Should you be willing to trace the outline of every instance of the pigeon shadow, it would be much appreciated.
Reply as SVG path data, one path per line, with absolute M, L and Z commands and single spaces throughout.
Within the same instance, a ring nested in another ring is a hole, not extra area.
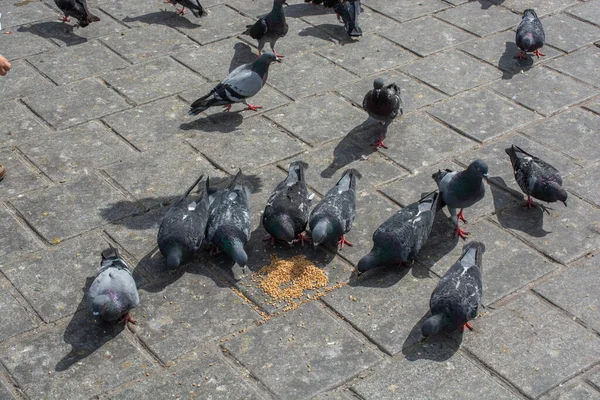
M 141 22 L 147 24 L 152 24 L 163 25 L 174 28 L 195 29 L 200 27 L 201 25 L 193 23 L 185 17 L 178 15 L 175 11 L 163 10 L 158 11 L 134 17 L 130 17 L 128 16 L 122 19 L 122 22 L 128 23 L 131 22 Z
M 386 266 L 382 266 L 365 272 L 359 276 L 354 272 L 350 280 L 349 285 L 354 287 L 359 286 L 374 288 L 387 288 L 395 285 L 407 275 L 411 269 L 410 267 L 400 267 L 396 265 L 388 265 Z
M 478 1 L 481 5 L 481 9 L 487 10 L 493 6 L 497 6 L 501 5 L 504 1 L 505 0 L 470 0 L 471 2 L 474 1 Z
M 327 41 L 333 43 L 338 43 L 333 36 L 329 34 L 325 30 L 321 29 L 317 25 L 317 27 L 310 26 L 305 28 L 298 32 L 298 36 L 305 37 L 309 36 L 314 37 L 318 39 Z M 321 24 L 320 27 L 326 28 L 330 24 Z
M 433 335 L 427 338 L 423 337 L 421 330 L 423 323 L 432 315 L 429 310 L 413 327 L 403 343 L 402 352 L 407 360 L 414 361 L 424 359 L 440 362 L 450 359 L 458 350 L 462 342 L 462 333 L 459 331 L 448 334 Z
M 428 240 L 417 255 L 415 262 L 429 271 L 445 256 L 455 248 L 459 241 L 459 237 L 454 234 L 454 225 L 450 219 L 440 210 L 437 214 L 430 234 Z
M 234 55 L 230 63 L 229 72 L 231 72 L 236 68 L 242 65 L 247 64 L 256 60 L 257 54 L 253 52 L 252 47 L 247 44 L 243 42 L 237 42 L 234 46 Z
M 529 54 L 525 60 L 516 59 L 515 56 L 518 55 L 520 50 L 514 42 L 505 42 L 505 50 L 498 62 L 498 66 L 503 72 L 502 79 L 509 80 L 518 73 L 525 72 L 532 68 L 534 64 L 534 60 Z
M 46 21 L 48 22 L 43 22 L 32 24 L 28 26 L 22 26 L 17 29 L 18 32 L 25 32 L 32 33 L 46 39 L 54 39 L 63 42 L 67 46 L 72 46 L 86 43 L 89 39 L 76 35 L 74 32 L 78 27 L 61 22 L 55 21 Z
M 210 132 L 229 133 L 234 132 L 243 121 L 243 117 L 241 112 L 245 110 L 236 110 L 238 111 L 224 112 L 219 112 L 205 117 L 201 117 L 193 121 L 180 124 L 180 129 L 185 131 L 196 130 L 204 132 Z
M 116 337 L 125 328 L 124 324 L 106 322 L 100 319 L 96 320 L 86 308 L 86 300 L 87 292 L 95 277 L 88 277 L 82 290 L 84 294 L 75 314 L 74 314 L 67 327 L 63 336 L 65 342 L 71 345 L 71 349 L 69 353 L 62 358 L 55 366 L 55 371 L 59 372 L 67 370 L 73 365 L 92 354 L 108 342 Z
M 330 24 L 321 24 L 314 27 L 307 27 L 298 33 L 299 36 L 312 36 L 322 40 L 326 40 L 343 46 L 348 44 L 359 43 L 361 41 L 356 38 L 350 37 L 347 33 L 343 25 L 335 24 Z
M 322 15 L 327 14 L 333 14 L 333 10 L 326 8 L 322 6 L 318 6 L 310 3 L 297 3 L 295 4 L 291 4 L 284 9 L 285 16 L 291 18 L 298 18 L 302 17 Z

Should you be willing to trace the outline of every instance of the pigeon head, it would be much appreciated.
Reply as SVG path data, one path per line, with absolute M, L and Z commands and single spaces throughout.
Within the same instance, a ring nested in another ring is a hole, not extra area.
M 102 294 L 97 296 L 93 299 L 92 306 L 92 312 L 94 316 L 98 316 L 107 321 L 114 321 L 121 317 L 124 313 L 124 310 L 120 307 L 118 302 L 109 295 L 113 294 L 109 292 L 108 294 Z
M 284 241 L 289 243 L 293 241 L 296 237 L 293 223 L 291 219 L 288 215 L 278 215 L 270 224 L 268 228 L 269 233 L 277 240 Z
M 561 201 L 566 207 L 567 205 L 566 201 L 568 197 L 568 194 L 566 190 L 556 182 L 551 182 L 544 185 L 543 192 L 543 200 L 551 202 Z
M 536 13 L 533 9 L 526 9 L 523 14 L 523 18 L 527 18 L 525 17 L 532 19 L 537 18 L 537 14 Z
M 177 246 L 173 246 L 168 250 L 167 257 L 167 264 L 168 268 L 173 269 L 174 269 L 180 266 L 182 262 L 182 254 L 181 249 Z
M 282 6 L 284 5 L 289 6 L 289 5 L 286 0 L 274 0 L 274 6 Z
M 221 250 L 231 258 L 241 267 L 246 266 L 248 259 L 247 253 L 244 248 L 244 244 L 237 238 L 231 238 L 231 240 L 225 241 L 222 245 Z
M 311 233 L 312 238 L 314 246 L 322 244 L 328 241 L 328 237 L 333 231 L 333 227 L 331 223 L 326 219 L 322 219 L 312 228 Z
M 373 85 L 375 90 L 382 89 L 384 86 L 384 80 L 381 78 L 377 78 L 376 80 L 375 78 Z
M 378 267 L 380 263 L 376 256 L 373 252 L 371 252 L 360 259 L 357 265 L 359 275 L 367 271 L 368 270 Z
M 479 159 L 477 159 L 470 164 L 467 169 L 468 172 L 479 177 L 482 177 L 487 179 L 488 175 L 488 166 L 483 160 Z
M 443 331 L 447 329 L 449 323 L 447 319 L 444 314 L 436 314 L 427 319 L 422 326 L 422 336 L 428 337 L 431 335 L 436 334 Z
M 260 56 L 252 65 L 252 70 L 264 79 L 267 75 L 270 64 L 274 62 L 282 62 L 273 52 L 263 52 Z

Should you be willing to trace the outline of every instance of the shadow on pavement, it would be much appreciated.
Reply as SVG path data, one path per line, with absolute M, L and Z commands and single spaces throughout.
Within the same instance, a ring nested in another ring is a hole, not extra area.
M 55 21 L 48 21 L 46 22 L 35 23 L 28 26 L 22 26 L 17 29 L 18 32 L 28 32 L 47 39 L 55 39 L 64 42 L 66 46 L 71 46 L 86 43 L 88 39 L 75 34 L 76 29 L 81 29 L 66 23 Z
M 231 72 L 236 68 L 242 65 L 250 63 L 256 60 L 259 54 L 253 52 L 252 47 L 247 44 L 243 42 L 237 42 L 234 46 L 234 55 L 230 63 L 229 72 Z
M 376 288 L 387 288 L 395 285 L 407 275 L 412 268 L 389 265 L 387 266 L 382 266 L 365 272 L 360 276 L 356 276 L 356 270 L 352 275 L 349 284 L 351 286 L 360 286 Z
M 420 265 L 430 271 L 436 263 L 455 248 L 459 241 L 459 237 L 454 234 L 454 226 L 451 220 L 442 212 L 438 210 L 429 238 L 418 254 L 415 261 Z
M 173 8 L 173 11 L 167 10 L 163 10 L 142 15 L 134 17 L 130 17 L 128 16 L 122 19 L 122 22 L 128 23 L 129 22 L 141 22 L 147 24 L 164 25 L 173 28 L 195 29 L 200 27 L 202 25 L 191 22 L 187 17 L 178 15 Z M 196 19 L 190 11 L 191 18 Z
M 218 112 L 207 117 L 199 116 L 195 116 L 196 120 L 190 122 L 182 123 L 179 128 L 185 131 L 196 130 L 206 132 L 212 132 L 229 133 L 235 131 L 238 126 L 243 122 L 242 110 L 238 110 L 229 112 Z
M 503 71 L 503 75 L 502 79 L 507 80 L 512 79 L 513 76 L 519 73 L 527 71 L 533 67 L 534 61 L 530 54 L 526 56 L 528 57 L 524 60 L 515 59 L 515 57 L 520 51 L 514 42 L 506 42 L 506 47 L 504 52 L 498 62 L 498 67 Z
M 422 337 L 421 328 L 426 319 L 432 315 L 429 310 L 413 327 L 403 343 L 402 352 L 407 360 L 414 361 L 424 359 L 440 362 L 450 359 L 456 352 L 459 348 L 462 341 L 462 333 L 459 331 L 448 334 L 433 335 L 427 338 Z

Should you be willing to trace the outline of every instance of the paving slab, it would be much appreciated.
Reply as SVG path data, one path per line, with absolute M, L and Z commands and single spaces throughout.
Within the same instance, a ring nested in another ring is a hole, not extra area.
M 1 395 L 3 399 L 12 400 L 17 398 L 15 397 L 14 397 L 13 393 L 6 384 L 2 381 L 0 381 L 0 397 Z
M 594 384 L 596 388 L 600 388 L 600 372 L 598 369 L 588 376 L 588 380 L 593 384 Z
M 228 6 L 222 5 L 210 8 L 211 14 L 209 18 L 202 18 L 198 23 L 188 24 L 178 24 L 175 19 L 168 22 L 177 29 L 197 42 L 203 45 L 222 39 L 238 35 L 245 31 L 247 25 L 252 24 L 255 20 L 242 15 Z
M 21 28 L 10 30 L 11 34 L 4 34 L 2 41 L 3 53 L 6 58 L 10 61 L 45 52 L 57 48 L 52 42 L 29 31 Z M 1 23 L 5 24 L 4 16 Z
M 571 52 L 582 47 L 592 43 L 600 38 L 600 28 L 585 22 L 580 21 L 565 14 L 557 14 L 544 19 L 542 21 L 545 31 L 549 32 L 545 42 L 552 46 L 567 52 Z
M 130 28 L 145 27 L 151 24 L 164 24 L 167 19 L 176 17 L 177 15 L 172 7 L 164 3 L 164 0 L 152 0 L 137 4 L 127 0 L 111 0 L 100 2 L 100 7 L 104 12 L 108 14 L 113 18 L 123 23 Z
M 386 31 L 381 31 L 380 34 L 403 47 L 412 51 L 423 57 L 442 50 L 453 47 L 476 37 L 440 20 L 429 17 L 426 17 L 401 24 L 397 29 Z
M 469 2 L 460 6 L 449 9 L 436 14 L 436 17 L 479 36 L 486 36 L 509 28 L 518 24 L 521 18 L 517 15 L 509 11 L 505 8 L 495 4 L 490 1 L 483 0 L 475 2 Z
M 534 9 L 539 17 L 558 12 L 573 5 L 578 4 L 578 2 L 574 0 L 552 0 L 548 1 L 542 0 L 505 0 L 501 4 L 516 13 L 522 13 L 525 9 L 530 8 Z
M 572 175 L 569 179 L 569 184 L 570 190 L 574 192 L 588 201 L 600 207 L 600 188 L 597 184 L 597 176 L 600 165 L 596 164 L 591 164 L 591 165 Z
M 400 68 L 404 72 L 409 74 L 423 81 L 449 95 L 454 95 L 465 90 L 490 82 L 501 77 L 501 72 L 492 67 L 473 58 L 459 51 L 451 51 L 423 59 Z
M 27 96 L 23 100 L 34 112 L 55 128 L 63 129 L 128 108 L 129 106 L 123 98 L 93 78 L 89 78 L 72 84 L 48 89 L 34 95 Z
M 380 356 L 350 333 L 340 320 L 323 311 L 321 303 L 311 302 L 292 313 L 284 314 L 279 318 L 271 320 L 259 327 L 224 343 L 224 348 L 272 391 L 278 396 L 285 398 L 308 399 L 315 395 L 333 388 L 380 361 Z
M 584 105 L 584 107 L 597 114 L 600 114 L 600 102 L 597 98 L 595 101 L 593 100 L 588 103 Z
M 8 148 L 0 149 L 0 160 L 6 169 L 6 174 L 4 178 L 1 182 L 2 191 L 0 194 L 0 199 L 4 199 L 13 198 L 32 190 L 48 185 L 49 182 L 32 166 L 21 158 L 16 151 L 12 151 Z
M 31 329 L 37 326 L 37 321 L 34 321 L 31 316 L 27 313 L 25 306 L 23 305 L 24 301 L 18 293 L 6 279 L 2 276 L 0 279 L 0 288 L 2 289 L 0 293 L 0 301 L 2 305 L 0 309 L 0 318 L 3 322 L 0 332 L 0 341 L 3 341 L 11 337 Z M 0 395 L 2 395 L 2 386 L 0 383 Z M 4 270 L 0 260 L 0 270 Z
M 573 386 L 566 388 L 557 388 L 541 398 L 542 399 L 573 400 L 600 400 L 600 393 L 592 388 L 584 384 L 580 383 Z
M 418 2 L 409 2 L 405 3 L 395 2 L 389 2 L 385 0 L 367 0 L 363 3 L 371 8 L 372 8 L 383 14 L 393 18 L 401 22 L 419 17 L 424 15 L 431 14 L 449 7 L 449 5 L 439 0 L 422 0 Z
M 0 79 L 0 92 L 3 100 L 9 100 L 15 98 L 20 98 L 30 94 L 42 91 L 51 91 L 53 87 L 52 83 L 29 65 L 23 60 L 18 60 L 11 63 L 11 69 L 10 73 Z
M 463 346 L 530 397 L 536 397 L 593 363 L 597 362 L 600 357 L 600 349 L 598 337 L 575 322 L 558 310 L 545 303 L 533 294 L 525 294 L 478 320 L 475 333 L 464 335 Z M 535 341 L 523 341 L 522 337 L 537 337 Z
M 136 205 L 125 200 L 125 197 L 110 186 L 98 176 L 94 174 L 82 176 L 79 180 L 64 183 L 44 190 L 40 190 L 27 196 L 15 199 L 11 202 L 23 216 L 28 223 L 34 227 L 41 236 L 49 242 L 56 243 L 90 230 L 113 220 L 121 219 L 139 210 Z
M 351 399 L 350 395 L 346 395 L 345 392 L 338 390 L 334 391 L 332 391 L 315 396 L 312 400 L 349 400 Z
M 59 14 L 54 11 L 42 2 L 33 1 L 25 3 L 21 2 L 11 2 L 13 1 L 3 4 L 2 15 L 2 24 L 5 29 L 42 20 L 51 17 L 59 18 Z
M 579 6 L 576 6 L 567 10 L 568 13 L 577 17 L 595 24 L 600 26 L 600 12 L 598 7 L 600 6 L 600 1 L 596 0 L 592 0 L 585 3 Z
M 598 65 L 600 61 L 600 49 L 595 46 L 588 47 L 549 63 L 550 67 L 580 80 L 600 88 L 600 68 Z
M 3 232 L 10 232 L 10 235 L 3 235 L 0 239 L 0 259 L 4 259 L 9 254 L 18 252 L 25 253 L 39 248 L 39 244 L 34 239 L 31 233 L 26 231 L 26 228 L 21 224 L 4 208 L 0 208 L 0 226 Z

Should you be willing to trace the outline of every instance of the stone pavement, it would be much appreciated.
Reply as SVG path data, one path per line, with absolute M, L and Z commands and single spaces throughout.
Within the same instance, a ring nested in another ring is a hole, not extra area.
M 600 160 L 600 0 L 363 0 L 362 39 L 352 42 L 330 11 L 295 0 L 285 9 L 291 30 L 277 45 L 285 61 L 272 66 L 268 84 L 253 101 L 265 107 L 256 113 L 237 105 L 229 115 L 213 109 L 193 119 L 187 115 L 189 104 L 235 67 L 256 57 L 254 43 L 240 33 L 255 17 L 270 10 L 271 0 L 200 0 L 211 12 L 206 18 L 180 17 L 162 0 L 88 0 L 101 22 L 69 32 L 51 0 L 1 0 L 2 28 L 0 51 L 14 67 L 0 82 L 0 162 L 9 170 L 0 187 L 0 399 L 159 399 L 182 398 L 225 399 L 600 399 L 600 256 L 600 188 L 597 182 Z M 452 235 L 452 224 L 440 214 L 429 241 L 411 269 L 385 268 L 357 280 L 351 274 L 358 259 L 370 249 L 373 230 L 390 215 L 435 187 L 430 174 L 440 168 L 463 168 L 476 157 L 489 163 L 491 184 L 484 200 L 465 212 L 473 239 L 484 241 L 484 308 L 472 331 L 420 342 L 420 326 L 426 317 L 430 293 L 463 246 Z M 182 193 L 201 171 L 217 181 L 240 169 L 252 177 L 255 187 L 251 198 L 254 230 L 249 248 L 251 270 L 265 265 L 271 252 L 285 257 L 304 253 L 328 274 L 333 291 L 288 313 L 264 295 L 252 280 L 233 281 L 228 260 L 203 254 L 177 274 L 168 274 L 154 241 L 167 202 Z M 263 243 L 259 216 L 273 187 L 283 178 L 289 162 L 300 157 L 310 164 L 308 179 L 312 191 L 320 197 L 348 166 L 360 169 L 357 219 L 348 239 L 356 245 L 342 249 L 280 248 Z M 141 300 L 132 330 L 93 323 L 84 305 L 84 293 L 98 269 L 100 251 L 110 244 L 117 246 L 135 269 Z M 569 195 L 568 208 L 555 204 L 550 214 L 521 208 L 522 197 L 503 149 L 513 142 L 554 164 L 562 172 Z M 403 118 L 392 124 L 386 142 L 390 149 L 372 152 L 376 131 L 359 104 L 378 76 L 400 83 L 405 105 Z M 546 58 L 517 62 L 514 31 L 524 8 L 535 8 L 547 31 Z

